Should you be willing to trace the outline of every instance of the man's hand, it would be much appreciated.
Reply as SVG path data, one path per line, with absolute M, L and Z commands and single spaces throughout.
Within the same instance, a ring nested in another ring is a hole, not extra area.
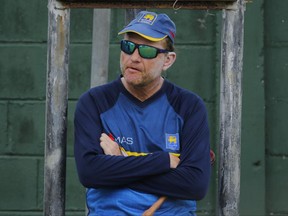
M 100 145 L 103 150 L 106 156 L 107 155 L 113 155 L 118 156 L 122 155 L 118 144 L 112 140 L 111 139 L 109 136 L 104 133 L 102 133 L 100 139 Z
M 178 164 L 179 164 L 180 160 L 179 158 L 170 153 L 169 152 L 170 160 L 170 168 L 177 168 Z

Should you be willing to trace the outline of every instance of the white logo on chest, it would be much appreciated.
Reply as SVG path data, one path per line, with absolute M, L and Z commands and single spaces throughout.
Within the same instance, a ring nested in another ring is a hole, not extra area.
M 122 144 L 132 145 L 133 143 L 133 138 L 131 137 L 118 137 L 114 139 L 116 140 L 115 141 Z

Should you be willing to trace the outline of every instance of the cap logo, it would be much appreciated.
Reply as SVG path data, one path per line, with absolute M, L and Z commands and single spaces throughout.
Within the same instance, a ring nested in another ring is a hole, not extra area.
M 150 25 L 154 25 L 153 24 L 157 17 L 157 15 L 151 14 L 147 13 L 149 14 L 144 14 L 138 21 L 138 22 L 145 23 Z

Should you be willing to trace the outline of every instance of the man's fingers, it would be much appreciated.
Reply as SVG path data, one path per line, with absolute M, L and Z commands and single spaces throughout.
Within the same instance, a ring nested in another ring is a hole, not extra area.
M 180 159 L 177 157 L 170 153 L 169 152 L 170 160 L 170 168 L 177 168 L 177 167 L 179 164 L 180 163 Z
M 100 145 L 106 155 L 121 155 L 121 154 L 118 144 L 111 139 L 107 134 L 103 133 L 102 132 L 100 139 Z
M 111 139 L 104 133 L 102 133 L 100 139 L 102 141 L 107 140 L 107 138 Z
M 102 132 L 100 139 L 101 142 L 104 142 L 108 144 L 110 143 L 114 143 L 115 142 L 111 140 L 111 139 L 107 134 L 103 133 Z

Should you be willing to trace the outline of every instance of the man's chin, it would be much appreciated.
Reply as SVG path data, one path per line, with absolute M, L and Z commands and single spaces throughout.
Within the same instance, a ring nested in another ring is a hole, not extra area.
M 128 84 L 134 87 L 141 87 L 145 86 L 141 80 L 130 80 L 126 81 L 127 83 Z
M 139 75 L 135 74 L 130 74 L 128 75 L 124 75 L 124 78 L 129 85 L 138 86 L 140 85 L 141 86 L 143 82 L 142 76 L 141 78 Z

